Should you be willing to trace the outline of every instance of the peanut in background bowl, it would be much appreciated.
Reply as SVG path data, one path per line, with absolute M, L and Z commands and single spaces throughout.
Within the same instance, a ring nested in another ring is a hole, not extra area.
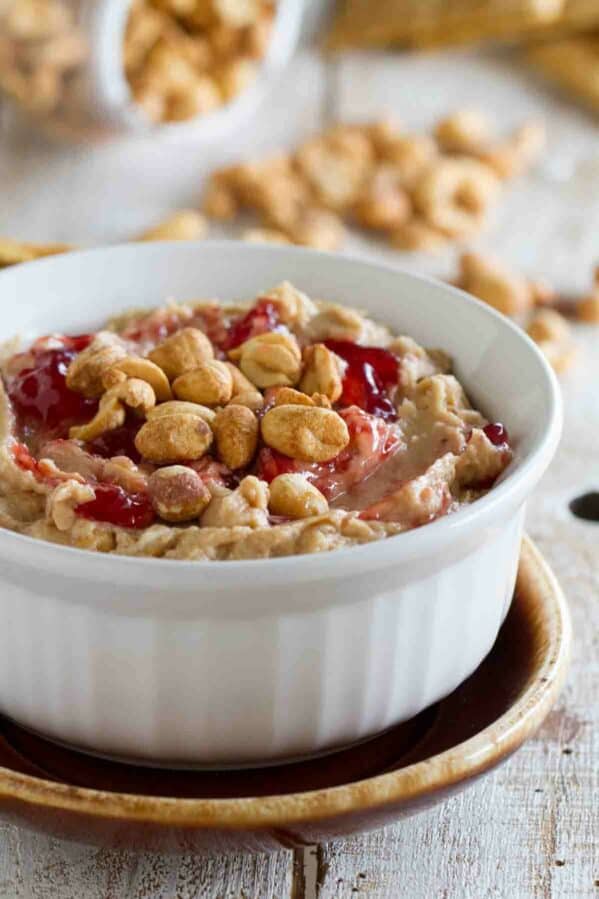
M 310 295 L 355 306 L 426 345 L 442 347 L 453 356 L 457 375 L 485 415 L 506 422 L 517 453 L 504 480 L 473 505 L 423 528 L 369 545 L 322 555 L 259 561 L 203 563 L 104 556 L 40 542 L 6 531 L 1 531 L 0 654 L 0 710 L 15 720 L 50 737 L 90 750 L 151 763 L 194 766 L 252 765 L 326 751 L 366 738 L 409 718 L 449 693 L 476 668 L 493 644 L 512 597 L 520 543 L 524 501 L 548 465 L 560 435 L 561 413 L 556 380 L 532 342 L 506 319 L 452 287 L 385 267 L 301 249 L 210 242 L 136 245 L 72 254 L 16 267 L 0 274 L 4 313 L 0 339 L 20 333 L 27 337 L 58 330 L 75 333 L 99 326 L 107 316 L 132 306 L 159 305 L 168 297 L 246 299 L 287 278 Z

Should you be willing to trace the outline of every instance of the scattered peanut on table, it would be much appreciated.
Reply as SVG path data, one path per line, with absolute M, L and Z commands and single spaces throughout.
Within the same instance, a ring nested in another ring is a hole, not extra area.
M 480 232 L 506 180 L 520 174 L 532 166 L 543 149 L 544 129 L 539 122 L 527 122 L 508 137 L 495 137 L 484 114 L 462 109 L 438 122 L 432 135 L 407 132 L 388 119 L 358 124 L 338 124 L 305 140 L 292 151 L 257 160 L 244 161 L 214 172 L 205 188 L 203 210 L 212 219 L 231 223 L 243 212 L 253 212 L 259 224 L 245 232 L 245 239 L 279 243 L 289 242 L 333 251 L 343 243 L 346 223 L 374 232 L 400 250 L 435 251 L 450 241 L 461 240 Z

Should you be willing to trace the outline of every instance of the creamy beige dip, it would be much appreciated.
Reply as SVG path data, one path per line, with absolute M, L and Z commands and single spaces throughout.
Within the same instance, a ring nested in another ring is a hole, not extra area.
M 224 306 L 215 301 L 182 303 L 155 310 L 136 310 L 112 320 L 96 335 L 45 335 L 23 350 L 13 342 L 4 352 L 0 401 L 0 525 L 24 534 L 75 547 L 131 555 L 205 560 L 258 558 L 325 551 L 380 539 L 430 522 L 485 494 L 510 462 L 511 452 L 506 430 L 473 408 L 442 350 L 424 349 L 408 336 L 396 335 L 355 309 L 311 299 L 286 281 L 247 304 Z

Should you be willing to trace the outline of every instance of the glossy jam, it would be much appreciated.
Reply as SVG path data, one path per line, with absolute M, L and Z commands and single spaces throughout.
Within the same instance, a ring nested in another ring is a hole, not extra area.
M 121 487 L 111 484 L 100 484 L 95 487 L 95 499 L 79 505 L 75 510 L 77 515 L 90 520 L 107 523 L 126 528 L 139 529 L 148 527 L 153 523 L 156 517 L 148 497 L 143 493 L 129 494 Z
M 506 427 L 500 423 L 491 423 L 482 428 L 485 434 L 491 443 L 495 446 L 509 446 L 509 436 Z
M 140 418 L 130 415 L 123 426 L 104 433 L 98 438 L 86 445 L 86 450 L 91 453 L 106 458 L 111 458 L 117 456 L 126 456 L 136 464 L 141 461 L 141 457 L 135 446 L 135 438 L 143 422 Z
M 397 418 L 396 410 L 389 394 L 398 385 L 399 361 L 393 354 L 383 348 L 362 346 L 349 341 L 327 340 L 325 345 L 344 360 L 347 364 L 343 379 L 343 391 L 338 404 L 344 406 L 356 405 L 369 413 L 386 420 L 392 421 Z
M 267 299 L 261 299 L 244 315 L 235 321 L 229 328 L 228 334 L 221 348 L 228 351 L 240 345 L 249 339 L 260 334 L 275 330 L 281 324 L 276 304 Z
M 67 432 L 70 424 L 91 419 L 97 408 L 97 400 L 87 399 L 66 387 L 66 373 L 70 363 L 82 346 L 81 341 L 90 340 L 86 337 L 64 338 L 64 344 L 61 348 L 38 350 L 33 347 L 34 365 L 23 370 L 13 379 L 8 388 L 9 395 L 18 419 L 25 422 L 34 421 L 48 429 L 62 434 Z
M 120 334 L 124 339 L 144 344 L 153 345 L 165 339 L 169 336 L 187 325 L 189 316 L 185 318 L 180 311 L 173 309 L 159 309 L 132 321 Z
M 40 475 L 39 464 L 26 445 L 20 442 L 15 442 L 12 446 L 11 451 L 15 462 L 22 470 L 31 472 L 38 478 Z

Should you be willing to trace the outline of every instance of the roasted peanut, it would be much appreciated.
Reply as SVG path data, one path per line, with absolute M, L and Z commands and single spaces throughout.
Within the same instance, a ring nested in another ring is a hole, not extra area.
M 270 484 L 270 492 L 269 507 L 272 513 L 294 519 L 302 519 L 324 514 L 328 511 L 328 502 L 321 492 L 302 475 L 295 473 L 278 475 Z
M 68 388 L 90 398 L 101 396 L 104 392 L 103 376 L 108 369 L 118 361 L 127 355 L 125 348 L 116 336 L 107 332 L 100 332 L 91 344 L 76 356 L 69 365 L 66 375 L 66 383 Z
M 217 413 L 213 426 L 218 456 L 220 460 L 232 470 L 247 467 L 251 462 L 255 454 L 257 447 L 259 427 L 257 418 L 253 412 L 245 406 L 236 404 L 230 404 Z
M 206 527 L 243 527 L 258 528 L 265 527 L 268 523 L 267 513 L 269 493 L 268 484 L 251 475 L 244 478 L 236 489 L 232 491 L 222 488 L 213 489 L 213 498 L 201 518 L 201 526 Z
M 561 341 L 568 340 L 571 336 L 571 330 L 569 325 L 565 318 L 556 311 L 549 309 L 536 311 L 528 326 L 527 332 L 532 339 L 538 343 L 544 341 Z
M 158 464 L 178 463 L 201 458 L 212 444 L 213 436 L 211 428 L 203 419 L 196 415 L 176 413 L 147 420 L 135 437 L 135 445 L 138 451 L 146 460 Z
M 233 379 L 230 371 L 224 363 L 213 359 L 199 365 L 194 369 L 176 378 L 172 385 L 175 396 L 179 399 L 209 406 L 226 404 L 231 399 L 233 386 Z
M 191 327 L 186 327 L 173 334 L 157 346 L 148 354 L 148 358 L 163 370 L 169 380 L 173 380 L 198 366 L 213 359 L 214 353 L 211 341 L 201 330 Z
M 264 398 L 258 389 L 244 375 L 237 366 L 230 362 L 226 362 L 225 364 L 231 373 L 233 382 L 232 395 L 230 402 L 236 404 L 245 406 L 254 411 L 261 409 L 264 404 Z
M 147 382 L 136 379 L 128 379 L 117 384 L 106 391 L 100 400 L 98 411 L 91 421 L 83 425 L 70 427 L 69 433 L 70 439 L 77 439 L 87 442 L 95 439 L 103 433 L 123 425 L 126 417 L 125 405 L 143 416 L 155 405 L 155 395 L 153 389 Z
M 156 400 L 156 395 L 151 385 L 146 380 L 142 380 L 138 378 L 128 378 L 111 387 L 100 401 L 100 405 L 111 397 L 115 398 L 139 414 L 145 416 L 155 406 Z
M 138 239 L 142 241 L 196 240 L 204 237 L 208 229 L 206 219 L 198 211 L 190 209 L 184 209 L 173 214 L 157 225 L 143 232 Z M 182 118 L 189 118 L 191 115 L 186 115 Z
M 309 407 L 297 405 L 282 405 L 273 407 L 264 416 L 261 423 L 262 436 L 266 444 L 287 456 L 309 462 L 322 462 L 330 460 L 340 453 L 349 442 L 349 434 L 345 422 L 336 412 L 319 407 Z
M 68 480 L 59 484 L 47 497 L 46 510 L 46 516 L 56 527 L 60 531 L 69 531 L 76 521 L 75 509 L 81 504 L 91 501 L 95 498 L 95 492 L 92 486 L 80 483 L 74 480 Z
M 172 465 L 159 469 L 151 474 L 148 480 L 148 492 L 153 508 L 160 517 L 166 521 L 176 523 L 191 520 L 200 516 L 211 500 L 211 493 L 198 474 L 192 469 L 186 466 L 178 465 Z
M 280 388 L 275 388 L 274 405 L 296 405 L 313 406 L 317 404 L 307 393 L 287 387 Z
M 239 205 L 237 201 L 235 193 L 222 179 L 215 175 L 209 181 L 203 198 L 202 207 L 205 214 L 214 219 L 220 221 L 230 221 L 234 219 L 239 210 Z
M 594 293 L 580 299 L 576 304 L 576 317 L 581 321 L 594 324 L 599 323 L 599 293 Z
M 474 159 L 463 157 L 443 159 L 431 166 L 418 181 L 412 194 L 415 206 L 429 224 L 451 237 L 462 237 L 470 235 L 481 227 L 484 213 L 498 191 L 499 181 L 496 175 L 490 167 Z
M 239 359 L 239 365 L 244 375 L 256 386 L 263 389 L 272 386 L 291 386 L 297 383 L 301 374 L 301 354 L 297 342 L 293 336 L 278 332 L 269 332 L 257 336 L 247 341 L 230 353 L 231 357 Z
M 392 163 L 400 174 L 405 186 L 410 187 L 434 161 L 438 154 L 437 148 L 433 139 L 427 135 L 406 135 L 397 137 L 386 144 L 383 155 L 384 161 Z
M 319 393 L 314 393 L 308 395 L 300 390 L 287 387 L 280 388 L 271 388 L 274 392 L 274 406 L 292 404 L 293 405 L 318 406 L 329 409 L 331 408 L 331 403 L 326 395 Z
M 542 122 L 531 121 L 525 124 L 516 130 L 511 137 L 495 146 L 490 148 L 480 155 L 481 159 L 494 169 L 498 176 L 503 179 L 507 179 L 519 176 L 531 167 L 541 154 L 546 142 L 545 128 Z
M 306 335 L 308 339 L 315 342 L 330 339 L 358 341 L 363 334 L 365 325 L 364 318 L 355 310 L 333 303 L 329 303 L 323 306 L 318 314 L 310 320 L 306 329 Z
M 163 370 L 150 360 L 133 356 L 127 356 L 112 365 L 104 374 L 102 379 L 105 387 L 109 388 L 130 378 L 146 381 L 153 389 L 157 402 L 164 402 L 173 398 L 169 382 Z
M 213 0 L 212 5 L 219 19 L 234 28 L 243 28 L 251 25 L 258 21 L 261 15 L 261 5 L 259 0 Z M 198 2 L 194 2 L 195 7 Z
M 206 114 L 214 110 L 222 104 L 222 97 L 217 84 L 213 78 L 205 75 L 194 78 L 188 85 L 172 91 L 167 97 L 166 108 L 166 116 L 169 121 L 182 121 Z M 171 235 L 154 239 L 198 239 L 204 236 L 207 230 L 207 226 L 204 219 L 201 225 L 190 219 L 188 223 L 177 223 Z
M 392 231 L 389 236 L 391 244 L 399 249 L 412 252 L 439 252 L 448 242 L 448 236 L 435 228 L 423 219 L 418 217 L 414 217 Z
M 242 92 L 255 80 L 258 69 L 254 60 L 248 58 L 238 57 L 225 64 L 221 68 L 216 74 L 216 81 L 221 95 L 226 101 L 230 100 Z
M 458 283 L 462 288 L 505 315 L 511 316 L 519 314 L 527 310 L 533 304 L 529 285 L 525 278 L 507 269 L 494 258 L 475 253 L 464 253 L 460 259 L 461 273 Z
M 370 161 L 357 155 L 348 153 L 337 147 L 332 146 L 326 135 L 309 140 L 298 149 L 296 156 L 297 165 L 315 193 L 321 205 L 333 211 L 342 211 L 354 203 L 368 173 Z
M 292 242 L 284 232 L 280 230 L 269 228 L 252 228 L 243 232 L 242 239 L 247 242 L 258 243 L 291 244 Z
M 489 123 L 486 117 L 479 111 L 467 109 L 461 109 L 441 119 L 437 124 L 434 130 L 434 135 L 440 147 L 447 152 L 469 155 L 481 152 L 489 142 L 491 135 Z
M 286 280 L 263 295 L 272 302 L 277 308 L 281 322 L 291 327 L 296 326 L 303 328 L 313 316 L 318 313 L 318 307 L 306 294 L 300 291 Z
M 289 235 L 294 243 L 325 251 L 333 251 L 339 248 L 343 241 L 345 233 L 342 221 L 338 216 L 324 209 L 311 208 L 303 210 L 288 231 Z
M 550 306 L 556 303 L 558 299 L 557 291 L 548 283 L 542 279 L 533 279 L 528 282 L 529 289 L 532 305 L 539 307 Z
M 172 400 L 156 406 L 147 413 L 148 420 L 175 414 L 184 414 L 195 415 L 201 418 L 211 426 L 214 421 L 216 414 L 214 410 L 202 405 L 194 403 L 182 401 Z
M 575 358 L 575 345 L 572 339 L 570 326 L 563 316 L 551 309 L 539 309 L 528 324 L 527 332 L 537 345 L 554 369 L 561 373 L 569 367 Z
M 328 349 L 323 343 L 308 346 L 303 352 L 304 370 L 300 385 L 300 389 L 307 394 L 317 393 L 325 395 L 331 403 L 335 403 L 342 394 L 342 372 L 344 365 L 341 359 Z
M 69 438 L 88 442 L 97 438 L 106 432 L 122 426 L 125 420 L 126 414 L 125 407 L 115 395 L 113 391 L 108 391 L 103 397 L 95 416 L 88 423 L 77 426 L 72 426 L 69 430 Z
M 398 140 L 401 136 L 401 125 L 398 120 L 390 117 L 385 117 L 364 126 L 364 132 L 370 141 L 377 156 L 384 157 L 388 147 Z
M 594 282 L 590 293 L 577 301 L 576 306 L 576 315 L 579 320 L 589 323 L 595 323 L 599 322 L 599 266 L 594 273 Z
M 354 206 L 353 212 L 357 223 L 365 228 L 377 230 L 393 230 L 405 222 L 411 216 L 411 202 L 408 194 L 404 187 L 401 175 L 398 169 L 390 165 L 383 165 L 376 170 L 360 194 Z

